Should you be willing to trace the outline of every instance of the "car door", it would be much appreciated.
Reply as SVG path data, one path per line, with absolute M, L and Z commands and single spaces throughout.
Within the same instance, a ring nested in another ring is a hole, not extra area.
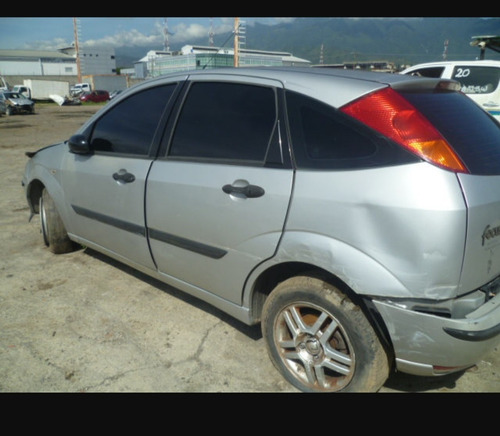
M 90 128 L 89 136 L 90 154 L 81 154 L 67 153 L 63 167 L 62 184 L 66 200 L 70 204 L 71 218 L 70 232 L 84 244 L 92 247 L 96 246 L 114 256 L 150 268 L 154 268 L 146 237 L 144 210 L 144 195 L 147 175 L 154 157 L 154 149 L 158 126 L 176 86 L 172 84 L 148 89 L 135 93 L 105 112 Z
M 168 146 L 168 154 L 153 164 L 148 181 L 146 208 L 151 249 L 160 273 L 240 305 L 244 280 L 253 268 L 265 259 L 272 257 L 280 240 L 290 200 L 293 176 L 278 108 L 280 83 L 276 82 L 245 83 L 241 77 L 237 82 L 229 77 L 215 81 L 209 75 L 204 79 L 201 75 L 189 88 Z

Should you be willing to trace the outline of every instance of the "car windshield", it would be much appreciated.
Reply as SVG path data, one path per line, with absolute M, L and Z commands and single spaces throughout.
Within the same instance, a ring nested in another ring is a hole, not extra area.
M 20 94 L 12 92 L 11 92 L 4 93 L 5 97 L 8 98 L 22 98 L 22 96 Z

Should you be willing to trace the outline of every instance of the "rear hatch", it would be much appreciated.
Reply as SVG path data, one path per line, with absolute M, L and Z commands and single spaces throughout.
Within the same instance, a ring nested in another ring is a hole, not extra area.
M 460 286 L 460 295 L 481 287 L 500 275 L 500 124 L 490 117 L 473 102 L 461 93 L 438 94 L 434 93 L 405 93 L 404 96 L 425 115 L 446 139 L 453 148 L 467 168 L 465 173 L 457 172 L 457 177 L 462 188 L 467 208 L 467 227 L 466 242 Z

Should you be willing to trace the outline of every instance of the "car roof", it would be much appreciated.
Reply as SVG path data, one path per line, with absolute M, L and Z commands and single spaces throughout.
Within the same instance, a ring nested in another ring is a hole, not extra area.
M 423 78 L 406 75 L 325 67 L 225 67 L 200 70 L 181 71 L 164 75 L 146 80 L 129 88 L 114 99 L 110 108 L 135 92 L 154 86 L 165 85 L 169 83 L 193 80 L 228 80 L 237 82 L 240 80 L 249 83 L 261 84 L 277 82 L 285 89 L 301 93 L 335 107 L 339 107 L 362 96 L 388 86 L 398 89 L 410 88 L 415 89 L 434 89 L 439 82 L 451 82 L 447 79 Z
M 218 78 L 247 78 L 273 80 L 282 83 L 283 87 L 290 90 L 303 91 L 313 94 L 321 100 L 325 100 L 322 95 L 329 89 L 335 88 L 335 93 L 343 95 L 346 100 L 358 94 L 358 96 L 387 86 L 402 88 L 408 86 L 423 88 L 427 86 L 435 87 L 437 83 L 444 79 L 428 79 L 424 81 L 414 77 L 396 74 L 325 67 L 321 68 L 307 67 L 241 67 L 239 68 L 219 68 L 204 70 L 195 70 L 168 74 L 151 80 L 156 82 L 169 81 L 173 79 L 184 80 L 195 79 L 200 76 Z M 330 102 L 335 105 L 335 101 Z
M 500 68 L 500 61 L 494 60 L 457 60 L 453 61 L 442 61 L 430 62 L 418 64 L 412 65 L 414 66 L 409 67 L 402 71 L 403 73 L 406 71 L 413 70 L 417 68 L 427 67 L 450 66 L 461 65 L 463 66 L 464 64 L 472 66 L 491 66 Z
M 230 67 L 202 70 L 195 70 L 176 72 L 149 79 L 128 88 L 118 96 L 112 99 L 103 111 L 110 110 L 116 105 L 135 93 L 153 87 L 199 79 L 201 81 L 226 81 L 243 82 L 253 84 L 267 84 L 272 86 L 278 83 L 287 90 L 301 93 L 335 107 L 340 107 L 356 99 L 380 89 L 390 86 L 396 89 L 410 89 L 414 90 L 427 89 L 435 89 L 438 84 L 444 82 L 458 85 L 458 82 L 445 79 L 424 78 L 406 75 L 324 67 L 320 68 L 310 67 Z M 83 132 L 95 117 L 91 117 L 78 131 Z
M 351 70 L 339 68 L 319 67 L 246 67 L 235 68 L 230 67 L 201 70 L 194 70 L 162 76 L 161 77 L 184 75 L 191 77 L 195 77 L 201 75 L 221 75 L 244 76 L 252 76 L 260 78 L 265 78 L 284 82 L 288 80 L 302 80 L 300 81 L 314 80 L 321 77 L 340 78 L 346 78 L 377 83 L 390 84 L 402 81 L 400 77 L 394 74 L 359 70 Z

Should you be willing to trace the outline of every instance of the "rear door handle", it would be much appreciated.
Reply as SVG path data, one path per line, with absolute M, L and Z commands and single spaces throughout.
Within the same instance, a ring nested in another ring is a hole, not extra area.
M 234 194 L 242 196 L 249 198 L 255 198 L 263 196 L 265 193 L 264 189 L 259 186 L 249 184 L 245 186 L 238 186 L 227 184 L 222 187 L 223 192 L 227 194 Z
M 135 181 L 135 176 L 124 169 L 122 169 L 117 172 L 113 174 L 113 179 L 119 182 L 126 183 L 130 183 Z

